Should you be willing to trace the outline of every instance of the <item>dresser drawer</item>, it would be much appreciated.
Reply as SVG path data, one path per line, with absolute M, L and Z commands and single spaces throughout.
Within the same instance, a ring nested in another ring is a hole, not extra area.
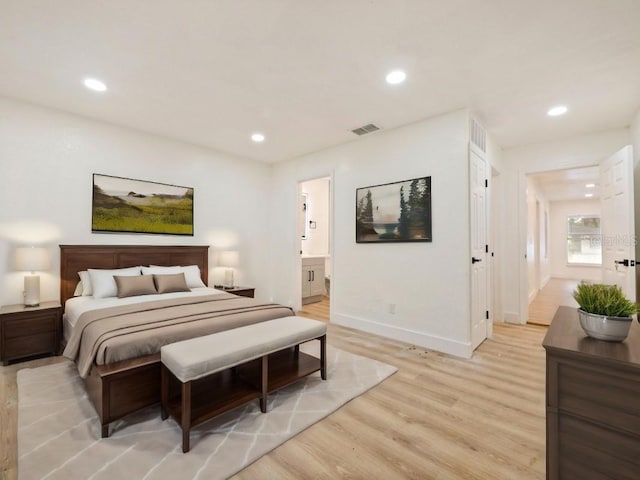
M 630 377 L 623 372 L 618 372 L 614 369 L 595 368 L 587 365 L 583 367 L 578 364 L 559 362 L 558 367 L 558 388 L 557 407 L 564 412 L 577 415 L 631 433 L 640 432 L 640 384 L 635 377 Z
M 605 479 L 628 480 L 637 480 L 640 469 L 640 437 L 629 435 L 609 429 L 569 415 L 565 415 L 559 418 L 558 429 L 559 442 L 561 446 L 559 459 L 559 478 L 564 479 L 594 480 Z
M 41 333 L 55 332 L 57 328 L 57 315 L 55 314 L 43 312 L 45 313 L 32 315 L 28 317 L 18 318 L 14 318 L 5 321 L 4 328 L 4 332 L 5 340 L 20 337 L 34 335 Z

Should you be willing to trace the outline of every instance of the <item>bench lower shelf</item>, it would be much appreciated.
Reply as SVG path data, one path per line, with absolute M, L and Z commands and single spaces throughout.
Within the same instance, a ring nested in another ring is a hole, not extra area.
M 257 359 L 191 382 L 190 391 L 190 421 L 187 426 L 188 429 L 205 422 L 227 411 L 262 397 L 261 378 L 262 378 L 261 359 Z M 301 352 L 297 347 L 293 347 L 268 355 L 267 393 L 277 390 L 322 369 L 321 359 Z M 182 419 L 183 384 L 166 369 L 168 388 L 168 400 L 162 408 L 181 425 Z

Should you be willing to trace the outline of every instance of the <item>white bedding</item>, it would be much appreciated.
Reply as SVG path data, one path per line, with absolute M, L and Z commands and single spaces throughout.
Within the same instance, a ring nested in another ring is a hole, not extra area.
M 80 296 L 71 298 L 65 302 L 65 312 L 63 318 L 63 333 L 65 341 L 69 339 L 72 331 L 80 315 L 88 311 L 115 306 L 132 304 L 161 299 L 167 299 L 197 296 L 224 293 L 222 290 L 218 290 L 206 287 L 194 288 L 189 292 L 180 292 L 119 298 L 115 297 L 101 298 L 95 298 L 92 296 Z

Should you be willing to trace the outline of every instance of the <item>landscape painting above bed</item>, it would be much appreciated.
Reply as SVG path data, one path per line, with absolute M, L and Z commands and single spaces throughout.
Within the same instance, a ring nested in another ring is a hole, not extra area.
M 194 235 L 193 220 L 193 188 L 98 174 L 93 174 L 92 217 L 92 232 L 142 233 L 147 234 Z

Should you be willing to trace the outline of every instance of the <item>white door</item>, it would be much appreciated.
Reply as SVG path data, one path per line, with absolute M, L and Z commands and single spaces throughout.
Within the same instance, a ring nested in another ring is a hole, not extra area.
M 627 146 L 602 162 L 600 166 L 601 199 L 602 268 L 603 282 L 607 284 L 616 284 L 620 286 L 628 297 L 634 301 L 636 297 L 635 284 L 635 245 L 633 173 L 633 155 L 631 146 Z
M 487 203 L 488 168 L 486 160 L 477 154 L 474 150 L 470 149 L 469 157 L 470 165 L 470 187 L 471 257 L 471 341 L 473 350 L 487 338 L 488 307 L 487 296 Z

